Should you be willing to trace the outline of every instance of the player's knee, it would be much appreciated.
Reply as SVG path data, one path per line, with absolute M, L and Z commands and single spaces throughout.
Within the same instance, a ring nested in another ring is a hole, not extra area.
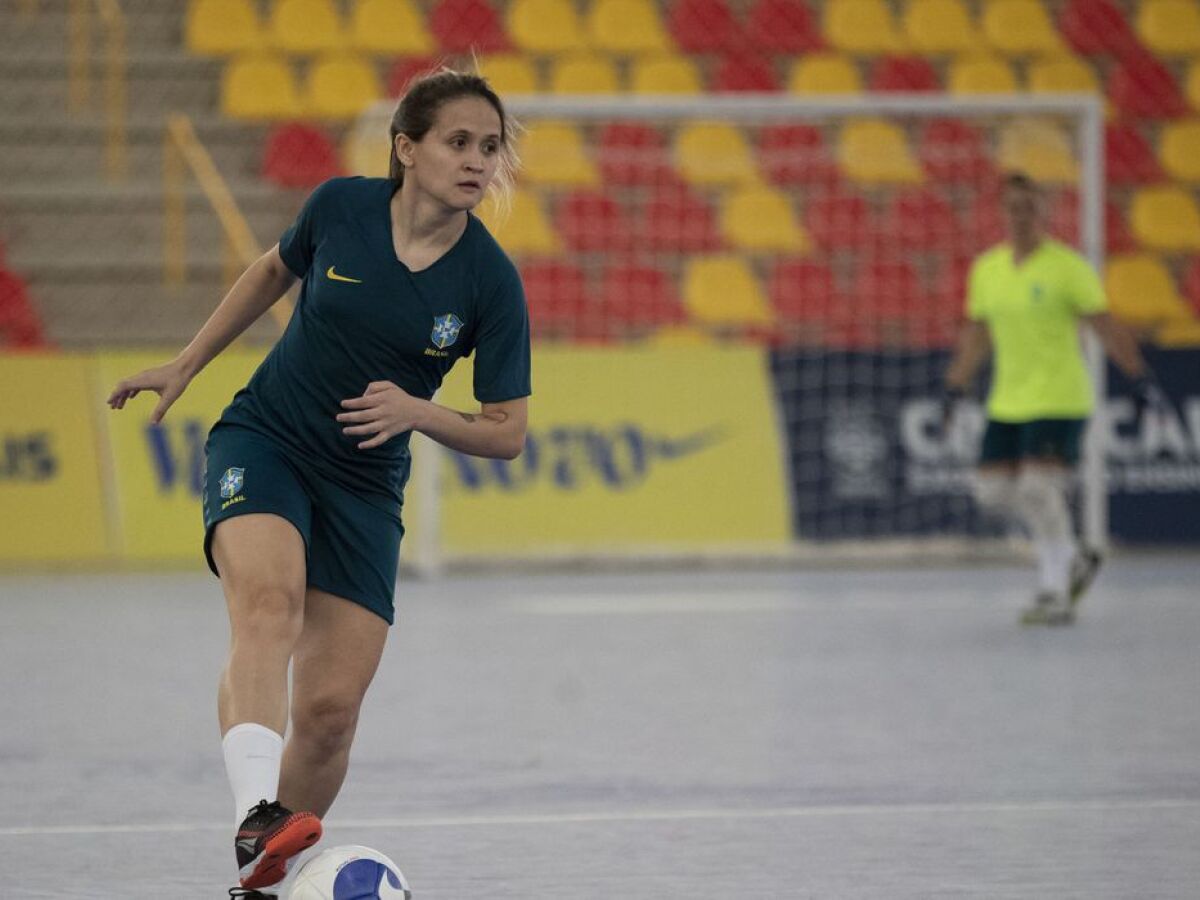
M 1011 506 L 1014 479 L 1006 475 L 987 473 L 977 473 L 973 483 L 973 491 L 976 501 L 981 507 L 991 510 L 1003 510 Z
M 1024 469 L 1016 479 L 1015 494 L 1018 504 L 1024 509 L 1036 512 L 1043 512 L 1062 501 L 1065 484 L 1064 474 L 1053 470 L 1039 467 Z
M 247 585 L 234 593 L 231 599 L 231 619 L 235 639 L 247 637 L 268 640 L 296 640 L 303 625 L 303 595 L 272 584 Z
M 360 703 L 359 697 L 327 695 L 320 697 L 299 701 L 292 708 L 292 726 L 297 739 L 302 740 L 309 750 L 319 755 L 333 755 L 348 748 L 353 739 L 358 719 Z

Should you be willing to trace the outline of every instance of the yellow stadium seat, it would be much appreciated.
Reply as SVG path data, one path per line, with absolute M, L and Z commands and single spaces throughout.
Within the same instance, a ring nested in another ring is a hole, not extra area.
M 1001 169 L 1021 171 L 1027 174 L 1035 181 L 1051 184 L 1075 182 L 1078 176 L 1077 164 L 1070 136 L 1054 122 L 1037 119 L 1016 119 L 1004 127 L 1000 137 L 997 156 Z
M 615 65 L 609 57 L 589 54 L 577 54 L 559 58 L 552 65 L 550 76 L 550 92 L 557 94 L 611 94 L 620 92 L 620 83 Z
M 694 122 L 682 126 L 676 136 L 674 148 L 676 167 L 687 181 L 704 186 L 745 184 L 756 183 L 759 179 L 752 151 L 744 133 L 740 128 L 726 123 Z
M 237 119 L 262 120 L 298 118 L 306 112 L 289 63 L 283 58 L 266 53 L 232 58 L 224 67 L 221 89 L 221 108 L 224 115 Z
M 188 6 L 185 24 L 185 43 L 190 52 L 199 54 L 219 55 L 257 50 L 263 41 L 257 14 L 251 0 L 194 0 Z
M 1187 71 L 1185 81 L 1185 90 L 1188 101 L 1194 110 L 1200 111 L 1200 58 L 1192 62 Z
M 385 177 L 389 174 L 390 144 L 386 133 L 380 134 L 376 127 L 364 128 L 356 125 L 348 131 L 341 145 L 341 157 L 344 169 L 348 174 L 370 177 Z
M 351 11 L 350 28 L 350 39 L 353 46 L 364 51 L 393 55 L 424 55 L 434 51 L 435 44 L 426 25 L 422 12 L 409 0 L 358 0 Z
M 518 94 L 530 94 L 539 92 L 539 81 L 537 71 L 529 57 L 519 54 L 500 53 L 484 56 L 479 62 L 479 70 L 487 79 L 492 88 L 501 95 Z
M 1165 348 L 1200 348 L 1200 320 L 1192 318 L 1170 320 L 1164 323 L 1154 332 L 1154 339 L 1157 344 Z
M 900 53 L 905 50 L 904 40 L 895 22 L 889 7 L 883 0 L 829 0 L 824 5 L 823 30 L 826 38 L 834 48 L 850 53 L 867 55 Z
M 1192 120 L 1184 122 L 1167 123 L 1160 134 L 1159 145 L 1160 160 L 1167 174 L 1178 180 L 1195 183 L 1200 181 L 1200 120 Z
M 498 208 L 497 198 L 491 193 L 477 208 L 477 213 L 490 232 L 502 245 L 507 252 L 517 254 L 559 254 L 562 249 L 557 236 L 553 230 L 536 194 L 523 189 L 513 190 L 511 210 L 506 214 Z
M 594 0 L 586 19 L 587 35 L 591 44 L 597 49 L 617 53 L 634 53 L 661 52 L 670 50 L 672 46 L 661 21 L 657 6 L 649 0 Z
M 954 61 L 949 68 L 948 86 L 951 93 L 960 94 L 978 94 L 1011 93 L 1019 89 L 1016 75 L 1010 65 L 1003 59 L 991 56 L 968 56 Z
M 544 120 L 532 124 L 521 142 L 520 149 L 523 175 L 531 182 L 540 185 L 573 186 L 596 185 L 599 179 L 597 169 L 587 154 L 582 135 L 574 125 L 564 122 Z
M 905 9 L 902 19 L 904 36 L 913 51 L 920 54 L 961 54 L 982 51 L 980 34 L 971 20 L 969 12 L 960 0 L 912 0 Z
M 1143 245 L 1153 249 L 1167 251 L 1189 251 L 1200 250 L 1200 213 L 1191 192 L 1184 188 L 1169 186 L 1158 186 L 1140 189 L 1134 195 L 1131 203 L 1130 224 L 1134 237 Z
M 1063 52 L 1064 45 L 1047 10 L 1040 0 L 986 0 L 981 19 L 985 40 L 996 50 L 1009 55 L 1055 54 Z
M 856 63 L 849 57 L 835 53 L 816 53 L 801 58 L 792 65 L 788 81 L 788 90 L 795 94 L 860 93 L 863 89 L 861 74 Z
M 384 95 L 375 67 L 371 61 L 357 56 L 333 55 L 315 60 L 309 71 L 307 93 L 309 110 L 314 116 L 333 119 L 353 118 L 360 114 L 369 106 Z
M 268 38 L 273 48 L 286 52 L 303 54 L 346 50 L 347 38 L 338 13 L 331 0 L 274 0 L 271 10 L 268 27 Z
M 743 259 L 729 255 L 690 258 L 686 264 L 683 279 L 684 304 L 693 319 L 702 324 L 718 327 L 768 325 L 772 319 L 769 304 L 760 284 Z
M 1142 0 L 1139 6 L 1136 21 L 1137 33 L 1151 50 L 1160 55 L 1191 55 L 1200 54 L 1200 5 L 1194 0 Z
M 572 3 L 567 0 L 513 0 L 507 11 L 507 22 L 509 33 L 518 47 L 528 52 L 539 53 L 556 53 L 585 49 L 586 41 L 582 23 Z
M 1039 60 L 1030 64 L 1028 72 L 1028 84 L 1030 92 L 1039 93 L 1082 92 L 1100 93 L 1102 89 L 1094 69 L 1088 64 L 1077 58 L 1069 56 L 1060 56 Z
M 783 253 L 804 253 L 810 249 L 809 237 L 799 222 L 786 196 L 778 191 L 767 187 L 755 186 L 736 190 L 723 199 L 720 210 L 720 226 L 725 237 L 733 247 L 752 252 Z
M 1105 288 L 1112 314 L 1137 329 L 1152 329 L 1164 323 L 1184 319 L 1189 315 L 1185 302 L 1180 296 L 1170 272 L 1159 258 L 1151 254 L 1136 253 L 1116 256 L 1108 261 L 1105 272 Z
M 672 54 L 663 54 L 636 58 L 632 61 L 630 78 L 632 92 L 640 94 L 699 94 L 702 90 L 700 73 L 695 63 L 683 56 Z
M 840 168 L 851 180 L 875 183 L 915 183 L 922 181 L 922 170 L 910 149 L 904 133 L 899 126 L 882 120 L 868 119 L 848 122 L 841 131 L 836 152 Z

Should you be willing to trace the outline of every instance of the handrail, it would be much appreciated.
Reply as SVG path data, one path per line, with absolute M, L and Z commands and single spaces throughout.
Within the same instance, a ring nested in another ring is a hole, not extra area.
M 226 237 L 226 247 L 238 269 L 244 269 L 261 257 L 263 251 L 209 153 L 196 134 L 190 119 L 185 115 L 176 113 L 167 117 L 163 140 L 164 214 L 164 284 L 181 285 L 186 277 L 186 211 L 185 178 L 188 170 L 195 177 L 204 195 L 218 218 Z M 286 297 L 270 307 L 271 314 L 281 329 L 285 327 L 291 315 L 292 305 Z
M 89 100 L 91 92 L 91 14 L 94 6 L 104 27 L 106 42 L 105 81 L 105 105 L 107 117 L 106 163 L 109 181 L 122 181 L 127 175 L 127 86 L 126 21 L 118 0 L 71 0 L 68 37 L 69 109 L 75 113 L 82 112 Z

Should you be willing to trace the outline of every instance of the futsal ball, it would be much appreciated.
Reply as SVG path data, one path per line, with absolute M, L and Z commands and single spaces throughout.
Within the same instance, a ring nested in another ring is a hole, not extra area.
M 395 863 L 379 851 L 364 846 L 348 845 L 327 849 L 304 863 L 293 881 L 289 895 L 290 900 L 411 900 L 412 895 L 404 875 Z

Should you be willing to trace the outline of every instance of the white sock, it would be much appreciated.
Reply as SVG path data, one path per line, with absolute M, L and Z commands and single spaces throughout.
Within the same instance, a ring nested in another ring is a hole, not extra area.
M 1069 589 L 1071 564 L 1075 553 L 1075 543 L 1072 536 L 1070 514 L 1066 501 L 1065 474 L 1058 471 L 1034 468 L 1022 471 L 1018 478 L 1016 488 L 1017 499 L 1032 536 L 1038 562 L 1040 590 L 1066 595 Z
M 1065 595 L 1069 590 L 1071 566 L 1076 551 L 1074 542 L 1070 540 L 1056 540 L 1042 539 L 1035 541 L 1035 548 L 1038 564 L 1040 590 Z
M 228 778 L 234 795 L 235 807 L 235 829 L 241 824 L 250 809 L 262 800 L 273 801 L 277 798 L 284 738 L 274 731 L 256 723 L 243 723 L 231 727 L 222 740 L 222 746 Z

